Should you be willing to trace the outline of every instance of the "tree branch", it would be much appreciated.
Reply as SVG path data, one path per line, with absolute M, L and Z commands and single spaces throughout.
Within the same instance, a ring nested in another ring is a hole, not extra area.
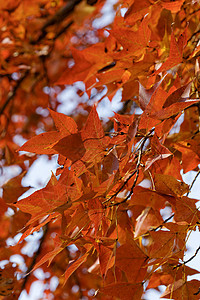
M 200 173 L 200 168 L 196 175 L 189 188 L 189 190 L 187 194 L 185 195 L 188 196 L 191 191 L 192 188 L 194 184 Z
M 200 245 L 196 250 L 194 255 L 190 257 L 187 261 L 183 261 L 183 263 L 181 263 L 173 267 L 173 269 L 175 269 L 181 266 L 186 264 L 196 257 L 200 249 Z
M 45 22 L 41 29 L 41 33 L 37 39 L 32 41 L 31 40 L 31 44 L 36 44 L 41 41 L 45 37 L 47 33 L 46 29 L 50 26 L 51 26 L 55 24 L 61 23 L 65 18 L 69 16 L 72 11 L 73 13 L 74 8 L 83 0 L 70 0 L 72 1 L 68 1 L 66 5 L 59 9 L 55 14 L 55 15 Z M 69 27 L 68 24 L 67 26 Z
M 45 225 L 43 228 L 43 235 L 41 239 L 40 238 L 40 243 L 38 249 L 35 253 L 33 257 L 32 261 L 28 268 L 27 273 L 27 274 L 24 278 L 21 288 L 21 290 L 20 295 L 23 290 L 24 290 L 27 282 L 31 273 L 30 273 L 34 266 L 35 266 L 37 259 L 41 252 L 42 247 L 47 234 L 48 229 L 48 225 Z
M 136 185 L 139 174 L 139 169 L 141 162 L 142 155 L 142 151 L 146 141 L 151 135 L 151 134 L 154 130 L 154 128 L 152 128 L 144 138 L 139 149 L 137 161 L 136 167 L 132 174 L 126 179 L 122 185 L 114 195 L 113 195 L 108 199 L 103 202 L 103 204 L 105 204 L 118 195 L 119 193 L 125 186 L 132 177 L 136 174 L 136 176 L 130 191 L 126 197 L 120 202 L 117 202 L 113 204 L 109 205 L 109 207 L 116 206 L 117 206 L 125 202 L 129 199 L 133 192 L 133 190 Z
M 8 94 L 8 97 L 1 108 L 0 109 L 0 115 L 3 114 L 4 111 L 8 105 L 14 97 L 16 94 L 17 90 L 21 84 L 28 74 L 29 72 L 29 70 L 26 70 L 24 74 L 16 81 L 16 85 L 14 87 L 12 92 L 11 90 Z

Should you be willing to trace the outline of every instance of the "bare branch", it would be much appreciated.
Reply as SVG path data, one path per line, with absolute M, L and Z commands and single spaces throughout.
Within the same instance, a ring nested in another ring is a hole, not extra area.
M 59 9 L 55 14 L 55 15 L 48 20 L 46 22 L 42 27 L 41 29 L 41 33 L 37 39 L 32 41 L 31 44 L 36 44 L 41 41 L 45 37 L 47 33 L 46 29 L 50 26 L 60 23 L 69 16 L 72 11 L 73 13 L 74 8 L 83 0 L 70 0 L 72 1 L 68 1 L 66 5 Z M 68 24 L 67 26 L 69 27 Z M 65 28 L 64 30 L 66 30 Z
M 48 225 L 47 225 L 43 227 L 43 234 L 42 239 L 41 237 L 39 244 L 40 242 L 38 249 L 35 253 L 33 257 L 32 261 L 28 268 L 27 273 L 27 275 L 25 276 L 22 284 L 20 293 L 24 290 L 27 282 L 31 273 L 31 271 L 35 265 L 38 257 L 40 255 L 42 247 L 46 237 L 48 229 Z
M 17 80 L 16 84 L 13 89 L 13 91 L 11 91 L 8 93 L 8 97 L 1 108 L 0 109 L 0 115 L 3 114 L 3 113 L 8 105 L 15 96 L 18 88 L 19 88 L 21 84 L 28 74 L 29 72 L 29 70 L 25 70 L 27 71 Z
M 117 206 L 125 202 L 129 199 L 133 192 L 133 190 L 136 185 L 139 174 L 139 168 L 141 164 L 142 153 L 144 145 L 145 145 L 146 141 L 151 135 L 151 133 L 155 130 L 153 129 L 155 128 L 151 129 L 143 139 L 143 140 L 141 143 L 138 154 L 137 162 L 136 167 L 133 173 L 125 180 L 123 184 L 115 194 L 110 197 L 110 198 L 103 202 L 103 204 L 107 203 L 108 202 L 119 194 L 119 193 L 125 186 L 130 179 L 136 174 L 136 176 L 132 186 L 131 189 L 128 194 L 121 202 L 117 202 L 113 204 L 109 205 L 109 207 L 116 206 Z
M 200 173 L 200 168 L 196 175 L 189 188 L 189 190 L 187 194 L 185 195 L 188 196 L 191 191 L 192 188 L 194 184 Z

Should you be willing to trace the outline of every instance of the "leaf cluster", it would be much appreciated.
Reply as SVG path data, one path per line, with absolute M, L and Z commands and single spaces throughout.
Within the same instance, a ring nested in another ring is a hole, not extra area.
M 161 284 L 167 287 L 161 297 L 173 299 L 199 299 L 199 283 L 197 279 L 189 280 L 188 276 L 199 273 L 187 265 L 198 255 L 200 246 L 189 260 L 185 260 L 186 245 L 189 235 L 199 227 L 200 217 L 197 200 L 188 196 L 200 172 L 198 166 L 200 162 L 199 131 L 200 125 L 199 86 L 199 1 L 178 0 L 174 1 L 159 0 L 119 1 L 113 6 L 114 20 L 101 28 L 95 27 L 95 22 L 103 13 L 104 1 L 85 1 L 9 0 L 0 6 L 1 15 L 0 120 L 1 146 L 0 151 L 2 171 L 5 178 L 7 170 L 11 172 L 10 180 L 2 185 L 0 221 L 0 261 L 6 261 L 6 267 L 0 271 L 0 295 L 6 299 L 18 298 L 24 289 L 28 294 L 32 285 L 37 279 L 37 271 L 40 267 L 44 273 L 44 299 L 125 299 L 142 299 L 150 288 L 158 290 Z M 38 156 L 43 154 L 50 157 L 58 155 L 58 167 L 45 186 L 24 198 L 17 200 L 30 187 L 24 187 L 23 180 Z M 106 97 L 111 101 L 120 94 L 122 109 L 114 113 L 110 120 L 103 122 L 99 117 L 97 110 Z M 76 107 L 70 116 L 59 112 L 60 95 L 68 85 L 76 91 L 73 101 Z M 37 232 L 41 233 L 36 250 L 29 256 L 25 251 L 29 238 Z M 183 181 L 182 174 L 191 171 L 197 172 L 194 180 L 190 186 Z M 14 254 L 19 254 L 25 265 L 25 270 L 11 263 Z M 20 230 L 21 235 L 14 247 L 7 247 L 9 239 L 14 242 Z M 57 277 L 58 285 L 54 292 L 51 286 L 51 279 Z M 15 167 L 19 168 L 19 172 L 14 174 Z

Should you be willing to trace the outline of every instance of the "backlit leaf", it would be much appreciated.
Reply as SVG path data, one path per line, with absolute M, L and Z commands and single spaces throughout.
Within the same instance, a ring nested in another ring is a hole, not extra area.
M 143 293 L 143 289 L 142 284 L 127 283 L 121 282 L 123 283 L 117 282 L 119 283 L 116 283 L 105 286 L 104 287 L 100 289 L 100 293 L 103 293 L 104 295 L 108 295 L 108 296 L 120 298 L 122 300 L 134 300 L 141 299 L 142 293 Z

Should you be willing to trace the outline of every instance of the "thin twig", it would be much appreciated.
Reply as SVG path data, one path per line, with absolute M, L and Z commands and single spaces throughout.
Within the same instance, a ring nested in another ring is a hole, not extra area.
M 120 205 L 120 204 L 124 203 L 129 199 L 133 192 L 134 187 L 135 188 L 139 174 L 139 168 L 140 162 L 141 160 L 142 148 L 140 148 L 139 151 L 139 153 L 141 153 L 139 156 L 138 154 L 138 161 L 136 167 L 136 176 L 132 186 L 131 189 L 128 194 L 121 202 L 117 202 L 113 204 L 109 205 L 109 207 L 116 206 Z
M 20 86 L 23 81 L 26 77 L 30 71 L 31 70 L 26 70 L 26 72 L 17 80 L 16 84 L 13 89 L 13 91 L 10 91 L 8 95 L 8 97 L 1 108 L 0 109 L 0 114 L 1 116 L 4 112 L 6 108 L 11 101 L 15 97 L 17 90 Z
M 68 24 L 61 29 L 54 37 L 53 40 L 55 40 L 61 35 L 64 33 L 65 33 L 65 32 L 74 22 L 72 19 Z
M 175 269 L 181 266 L 186 264 L 196 257 L 200 249 L 200 245 L 196 250 L 194 255 L 190 257 L 187 261 L 183 261 L 183 263 L 181 263 L 173 267 L 173 269 Z
M 117 202 L 113 204 L 110 204 L 109 207 L 116 206 L 117 206 L 125 202 L 129 199 L 133 192 L 134 187 L 135 188 L 139 174 L 139 168 L 141 164 L 141 161 L 143 148 L 147 139 L 152 135 L 150 134 L 154 131 L 154 127 L 153 129 L 151 129 L 147 135 L 146 135 L 141 143 L 138 154 L 137 162 L 136 167 L 134 171 L 123 184 L 115 194 L 110 197 L 110 198 L 103 202 L 103 204 L 107 203 L 108 202 L 113 198 L 116 197 L 118 193 L 122 190 L 129 180 L 136 174 L 136 176 L 132 186 L 131 189 L 128 194 L 121 202 Z
M 191 12 L 193 13 L 188 14 L 188 15 L 186 19 L 186 15 L 181 21 L 181 23 L 185 22 L 187 18 L 188 19 L 188 17 L 189 17 L 193 15 L 198 12 L 199 12 L 199 8 L 193 11 Z
M 189 188 L 189 190 L 187 194 L 185 195 L 188 196 L 191 191 L 192 188 L 194 184 L 200 173 L 200 169 L 199 169 L 196 175 Z
M 173 218 L 175 214 L 172 214 L 171 216 L 164 220 L 162 224 L 157 227 L 150 230 L 151 231 L 155 231 L 162 228 L 164 225 L 166 223 L 171 219 Z
M 135 169 L 131 175 L 126 179 L 120 188 L 119 188 L 117 192 L 114 193 L 116 194 L 114 194 L 108 199 L 103 202 L 103 204 L 105 204 L 111 200 L 118 195 L 128 182 L 136 173 L 138 171 Z
M 195 258 L 198 253 L 200 249 L 200 245 L 196 250 L 194 255 L 191 257 L 186 261 L 184 261 L 184 265 L 185 264 L 189 262 L 193 259 Z
M 32 261 L 28 268 L 27 273 L 26 271 L 27 275 L 24 278 L 21 288 L 21 292 L 20 293 L 24 290 L 27 282 L 31 273 L 31 271 L 35 265 L 36 262 L 39 255 L 40 255 L 43 244 L 47 234 L 48 229 L 48 225 L 47 225 L 43 227 L 43 235 L 41 239 L 40 238 L 40 243 L 38 249 L 35 253 L 33 257 Z
M 47 34 L 47 33 L 46 29 L 50 26 L 61 23 L 65 18 L 67 18 L 74 9 L 82 0 L 70 0 L 72 1 L 68 1 L 66 5 L 59 9 L 55 14 L 55 15 L 45 22 L 41 29 L 41 33 L 37 39 L 32 41 L 31 40 L 31 44 L 36 44 L 42 40 Z

